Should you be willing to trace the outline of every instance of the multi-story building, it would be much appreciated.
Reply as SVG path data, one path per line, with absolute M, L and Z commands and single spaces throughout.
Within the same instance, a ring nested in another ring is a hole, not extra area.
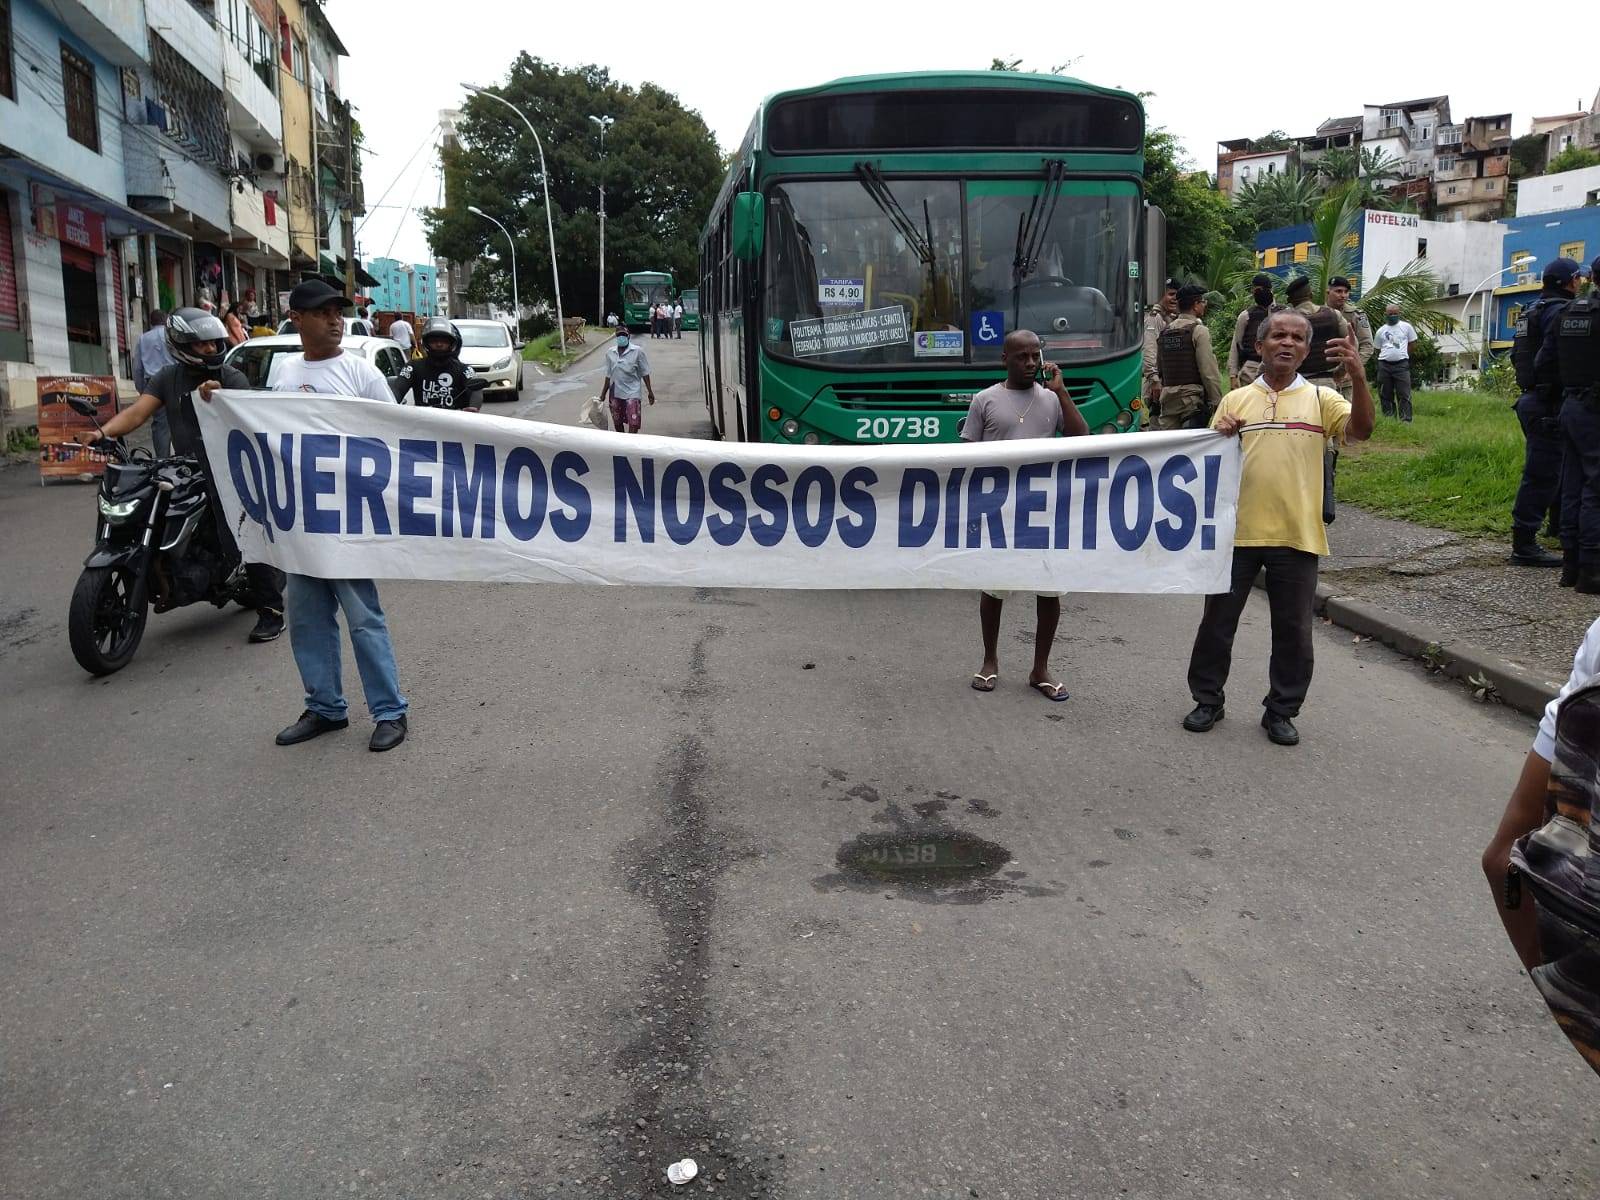
M 1516 211 L 1518 217 L 1600 205 L 1600 165 L 1550 175 L 1526 177 L 1518 181 Z
M 472 277 L 474 264 L 470 262 L 460 263 L 439 259 L 436 264 L 441 296 L 440 304 L 444 315 L 477 319 L 491 318 L 492 310 L 487 304 L 469 302 L 464 295 Z M 460 110 L 441 110 L 438 118 L 441 140 L 440 151 L 442 160 L 448 160 L 449 154 L 460 146 L 456 127 L 461 115 Z M 462 202 L 457 194 L 459 184 L 448 168 L 444 170 L 444 207 L 455 208 Z
M 1598 91 L 1587 112 L 1580 111 L 1555 117 L 1535 119 L 1532 132 L 1544 134 L 1547 139 L 1546 162 L 1572 147 L 1600 151 L 1600 91 Z
M 1458 321 L 1455 330 L 1436 339 L 1455 376 L 1474 366 L 1482 340 L 1481 313 L 1467 311 L 1474 293 L 1493 284 L 1493 274 L 1500 265 L 1505 226 L 1497 222 L 1427 220 L 1417 215 L 1369 209 L 1362 211 L 1355 229 L 1348 234 L 1345 248 L 1352 251 L 1357 267 L 1350 275 L 1353 297 L 1359 300 L 1382 276 L 1395 274 L 1417 259 L 1427 263 L 1438 284 L 1438 295 L 1432 307 Z M 1314 252 L 1314 232 L 1309 224 L 1264 231 L 1256 236 L 1257 267 L 1282 278 L 1298 274 L 1309 268 Z
M 319 223 L 310 83 L 310 60 L 304 0 L 279 0 L 276 14 L 278 94 L 281 115 L 284 168 L 280 202 L 287 215 L 292 270 L 314 273 L 322 270 L 319 249 Z
M 162 227 L 126 203 L 123 98 L 123 72 L 138 69 L 151 54 L 143 7 L 106 0 L 0 0 L 0 392 L 0 401 L 31 406 L 33 377 L 72 370 L 126 376 L 129 338 L 126 297 L 142 284 L 133 264 L 132 238 Z
M 1465 123 L 1439 126 L 1434 132 L 1433 213 L 1437 219 L 1449 221 L 1494 219 L 1506 213 L 1510 182 L 1512 116 L 1508 113 L 1469 118 Z
M 1295 148 L 1257 150 L 1253 139 L 1241 138 L 1218 143 L 1217 166 L 1217 188 L 1232 199 L 1241 187 L 1272 174 L 1281 174 L 1291 169 L 1297 160 Z
M 365 288 L 365 293 L 378 311 L 393 310 L 413 312 L 426 317 L 438 314 L 441 308 L 439 289 L 440 273 L 436 264 L 410 264 L 388 258 L 376 258 L 365 264 L 375 282 Z
M 339 75 L 339 59 L 349 54 L 318 3 L 312 2 L 305 7 L 308 35 L 312 132 L 315 162 L 319 262 L 322 272 L 342 276 L 353 290 L 357 283 L 370 285 L 371 279 L 352 255 L 354 218 L 365 212 L 360 163 L 352 108 L 342 97 Z
M 1314 134 L 1296 139 L 1301 165 L 1309 171 L 1329 150 L 1355 151 L 1359 147 L 1363 126 L 1363 116 L 1356 115 L 1351 117 L 1331 118 L 1320 123 Z
M 1543 269 L 1554 259 L 1562 256 L 1587 265 L 1600 251 L 1600 207 L 1589 206 L 1517 215 L 1504 220 L 1503 284 L 1494 291 L 1495 308 L 1492 350 L 1509 349 L 1513 329 L 1520 312 L 1541 290 Z
M 1424 177 L 1432 173 L 1435 135 L 1440 126 L 1451 124 L 1448 96 L 1440 96 L 1363 106 L 1360 145 L 1400 161 L 1402 174 L 1409 178 Z
M 232 252 L 227 278 L 232 295 L 247 296 L 253 291 L 259 308 L 273 312 L 280 274 L 290 268 L 288 225 L 279 203 L 285 166 L 282 148 L 282 114 L 276 91 L 278 75 L 274 37 L 276 6 L 273 0 L 217 0 L 217 18 L 229 130 L 234 161 L 230 202 L 230 248 Z

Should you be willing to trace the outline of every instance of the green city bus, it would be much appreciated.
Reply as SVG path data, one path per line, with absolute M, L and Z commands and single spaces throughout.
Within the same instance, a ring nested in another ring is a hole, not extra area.
M 621 282 L 622 322 L 633 330 L 648 328 L 650 321 L 650 310 L 653 305 L 672 300 L 674 296 L 674 280 L 669 271 L 637 271 L 623 274 Z
M 760 106 L 710 214 L 701 240 L 699 340 L 704 393 L 717 437 L 808 444 L 954 441 L 973 393 L 1002 379 L 1001 340 L 1013 328 L 1035 330 L 1094 433 L 1138 429 L 1143 313 L 1160 289 L 1165 219 L 1142 200 L 1144 109 L 1135 95 L 1062 77 L 1002 72 L 949 72 L 858 77 L 771 96 Z
M 680 294 L 679 301 L 683 307 L 682 330 L 695 331 L 699 328 L 698 288 L 684 288 Z

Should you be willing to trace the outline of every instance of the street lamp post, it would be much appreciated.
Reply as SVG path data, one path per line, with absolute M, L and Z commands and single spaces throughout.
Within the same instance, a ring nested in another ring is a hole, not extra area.
M 476 206 L 468 206 L 468 211 L 494 224 L 507 238 L 510 248 L 514 319 L 517 326 L 517 332 L 513 339 L 514 343 L 520 339 L 520 306 L 518 292 L 515 249 L 514 240 L 505 226 Z M 561 338 L 564 342 L 564 333 Z
M 1463 308 L 1464 313 L 1469 311 L 1472 301 L 1486 285 L 1508 271 L 1521 270 L 1538 261 L 1535 255 L 1527 254 L 1515 258 L 1512 263 L 1486 276 L 1469 294 L 1467 301 Z M 1478 368 L 1480 375 L 1483 371 L 1488 338 L 1487 307 L 1489 293 L 1485 291 L 1480 306 L 1480 343 L 1478 359 Z
M 462 83 L 463 88 L 474 94 L 495 100 L 509 108 L 519 116 L 533 138 L 538 152 L 544 196 L 554 289 L 558 314 L 558 331 L 557 342 L 561 355 L 565 358 L 565 338 L 564 319 L 553 229 L 552 211 L 548 183 L 548 175 L 542 143 L 530 120 L 520 108 L 496 93 L 470 83 Z M 515 317 L 519 337 L 521 316 L 519 307 Z M 515 273 L 513 267 L 513 280 L 515 285 Z
M 600 135 L 600 148 L 601 176 L 599 192 L 599 273 L 597 289 L 597 324 L 605 325 L 605 222 L 606 218 L 605 201 L 605 135 L 616 119 L 608 115 L 604 116 L 589 115 L 589 119 L 599 125 Z

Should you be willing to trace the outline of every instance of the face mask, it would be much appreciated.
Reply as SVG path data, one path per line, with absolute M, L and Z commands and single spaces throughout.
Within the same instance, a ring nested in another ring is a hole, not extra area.
M 616 343 L 619 350 L 624 350 L 628 347 L 630 340 L 627 336 L 619 336 L 616 339 Z
M 1271 290 L 1266 288 L 1260 288 L 1253 291 L 1253 297 L 1259 305 L 1266 306 L 1271 304 L 1273 298 L 1273 294 Z
M 1400 320 L 1399 314 L 1388 314 L 1385 319 L 1387 324 L 1392 326 L 1398 324 Z

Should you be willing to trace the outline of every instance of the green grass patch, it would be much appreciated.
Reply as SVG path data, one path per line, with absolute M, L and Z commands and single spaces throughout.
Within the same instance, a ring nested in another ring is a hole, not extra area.
M 524 347 L 523 358 L 527 361 L 535 362 L 553 372 L 559 372 L 573 359 L 587 351 L 598 341 L 610 340 L 613 336 L 612 330 L 588 325 L 585 330 L 586 343 L 581 346 L 568 347 L 565 361 L 560 357 L 558 350 L 559 333 L 554 330 L 529 341 Z
M 4 450 L 6 454 L 31 455 L 41 448 L 36 425 L 23 428 L 15 427 L 6 429 Z
M 1510 511 L 1521 476 L 1524 457 L 1524 437 L 1510 404 L 1504 398 L 1462 392 L 1420 391 L 1413 395 L 1414 421 L 1411 425 L 1381 416 L 1370 442 L 1345 447 L 1341 453 L 1336 489 L 1338 498 L 1373 512 L 1468 534 L 1507 535 L 1510 528 Z

